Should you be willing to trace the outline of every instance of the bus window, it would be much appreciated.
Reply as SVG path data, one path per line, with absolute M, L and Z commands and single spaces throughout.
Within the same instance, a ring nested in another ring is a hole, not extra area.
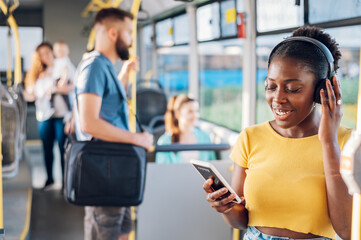
M 18 27 L 20 41 L 21 51 L 21 56 L 23 60 L 23 64 L 24 64 L 23 68 L 26 72 L 29 69 L 31 62 L 33 52 L 38 44 L 42 42 L 43 36 L 43 29 L 40 27 Z M 7 51 L 8 47 L 7 45 L 7 41 L 3 41 L 8 37 L 8 27 L 2 26 L 0 28 L 0 39 L 3 39 L 0 42 L 0 56 L 4 56 L 0 58 L 0 71 L 6 71 L 7 65 Z M 12 58 L 14 61 L 15 48 L 15 42 L 12 34 L 11 48 L 12 46 Z M 14 67 L 14 63 L 13 61 L 12 70 Z M 31 39 L 31 41 L 28 40 Z
M 236 36 L 237 34 L 236 15 L 236 10 L 235 1 L 233 0 L 228 0 L 220 2 L 221 8 L 221 32 L 222 37 L 227 37 Z
M 173 19 L 171 18 L 169 18 L 162 21 L 156 23 L 156 40 L 157 46 L 162 47 L 170 46 L 174 45 L 173 36 Z
M 344 27 L 329 29 L 324 30 L 329 33 L 338 41 L 342 55 L 341 59 L 339 63 L 340 67 L 337 72 L 337 77 L 339 78 L 342 89 L 342 96 L 343 108 L 342 106 L 343 113 L 342 124 L 348 127 L 352 128 L 356 128 L 357 107 L 358 87 L 358 82 L 360 67 L 359 69 L 360 52 L 361 26 L 354 26 L 350 27 Z
M 198 41 L 203 41 L 215 39 L 220 37 L 220 28 L 219 23 L 220 19 L 219 12 L 219 4 L 220 3 L 217 2 L 210 4 L 198 8 L 197 11 L 197 37 Z
M 322 22 L 331 21 L 342 19 L 344 19 L 361 16 L 361 5 L 360 1 L 349 1 L 327 0 L 320 1 L 318 0 L 309 0 L 309 22 L 313 24 Z
M 142 66 L 141 64 L 141 68 L 143 69 L 144 75 L 150 71 L 151 69 L 152 71 L 153 61 L 152 63 L 153 57 L 153 45 L 152 41 L 153 35 L 153 27 L 152 25 L 148 25 L 142 28 L 142 38 L 144 42 L 144 58 L 143 55 L 141 61 L 143 61 L 142 64 L 146 66 Z
M 175 44 L 185 44 L 189 42 L 189 17 L 185 14 L 184 14 L 174 18 L 174 40 Z
M 296 5 L 294 1 L 284 0 L 257 0 L 257 31 L 262 32 L 300 26 L 303 25 L 304 18 L 303 17 L 303 1 L 301 1 L 300 6 Z
M 189 46 L 166 47 L 157 49 L 158 61 L 158 78 L 159 82 L 163 88 L 166 92 L 168 96 L 182 93 L 187 94 L 188 92 L 188 81 L 189 77 L 188 68 L 188 64 Z
M 199 79 L 200 93 L 199 97 L 200 103 L 200 114 L 202 119 L 212 122 L 237 131 L 240 131 L 242 127 L 242 118 L 241 116 L 242 108 L 242 50 L 243 40 L 239 39 L 234 40 L 214 41 L 199 44 Z

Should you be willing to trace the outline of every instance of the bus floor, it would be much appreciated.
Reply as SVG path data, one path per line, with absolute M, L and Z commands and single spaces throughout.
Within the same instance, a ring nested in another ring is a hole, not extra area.
M 29 169 L 26 161 L 20 161 L 17 174 L 15 177 L 7 178 L 3 178 L 2 185 L 3 183 L 3 218 L 5 234 L 5 238 L 8 240 L 23 239 L 28 236 L 28 232 L 30 215 L 31 191 L 31 178 Z
M 83 239 L 83 228 L 84 208 L 67 203 L 61 192 L 61 172 L 59 152 L 55 146 L 54 149 L 54 163 L 53 167 L 55 184 L 52 190 L 45 191 L 41 190 L 46 179 L 45 166 L 44 168 L 41 145 L 39 142 L 34 144 L 27 144 L 27 148 L 26 153 L 32 175 L 32 183 L 33 191 L 30 226 L 29 237 L 30 240 L 44 240 Z

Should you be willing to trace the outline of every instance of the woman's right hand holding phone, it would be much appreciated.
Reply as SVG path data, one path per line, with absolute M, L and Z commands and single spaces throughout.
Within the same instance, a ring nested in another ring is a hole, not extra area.
M 232 208 L 238 204 L 234 202 L 231 201 L 236 197 L 234 193 L 231 193 L 229 196 L 225 197 L 221 197 L 228 192 L 228 188 L 224 187 L 216 191 L 213 190 L 211 186 L 213 183 L 213 179 L 210 178 L 204 182 L 203 188 L 207 195 L 207 200 L 213 209 L 214 208 L 217 212 L 222 213 L 227 213 L 232 210 Z M 244 204 L 244 199 L 245 198 L 241 197 L 241 204 Z

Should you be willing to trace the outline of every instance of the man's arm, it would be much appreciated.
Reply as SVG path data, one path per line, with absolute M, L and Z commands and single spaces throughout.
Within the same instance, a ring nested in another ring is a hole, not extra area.
M 131 132 L 117 127 L 100 118 L 100 113 L 102 98 L 96 94 L 88 93 L 81 93 L 78 97 L 78 107 L 80 123 L 80 127 L 82 132 L 89 134 L 95 138 L 100 139 L 105 141 L 126 143 L 138 145 L 143 147 L 148 150 L 150 149 L 153 143 L 153 136 L 146 132 L 140 133 L 131 133 Z

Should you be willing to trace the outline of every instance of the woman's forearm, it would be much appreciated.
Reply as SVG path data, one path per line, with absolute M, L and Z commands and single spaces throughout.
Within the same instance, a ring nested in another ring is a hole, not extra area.
M 248 213 L 244 205 L 240 204 L 235 206 L 234 206 L 231 211 L 222 214 L 223 217 L 225 221 L 226 222 L 231 226 L 234 228 L 242 230 L 247 228 L 248 222 Z
M 329 214 L 332 224 L 337 234 L 344 239 L 349 239 L 351 231 L 352 201 L 352 196 L 349 195 L 347 187 L 342 178 L 340 172 L 339 168 L 340 156 L 341 155 L 339 146 L 337 141 L 326 143 L 322 143 L 325 177 L 326 180 L 327 198 Z

